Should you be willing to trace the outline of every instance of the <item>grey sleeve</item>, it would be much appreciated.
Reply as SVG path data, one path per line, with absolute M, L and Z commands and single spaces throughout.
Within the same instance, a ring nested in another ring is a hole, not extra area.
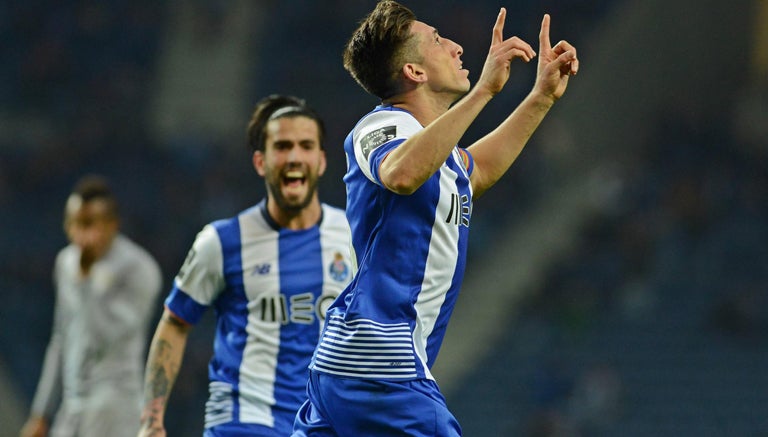
M 62 396 L 62 368 L 61 337 L 60 330 L 61 318 L 59 306 L 55 304 L 54 314 L 53 331 L 48 345 L 46 351 L 41 374 L 31 408 L 31 413 L 45 417 L 50 421 L 53 417 L 60 404 Z

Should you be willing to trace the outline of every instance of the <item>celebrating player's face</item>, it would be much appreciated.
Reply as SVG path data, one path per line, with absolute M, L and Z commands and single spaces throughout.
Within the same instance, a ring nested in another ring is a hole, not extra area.
M 423 59 L 420 63 L 432 88 L 443 91 L 454 93 L 458 96 L 462 95 L 468 91 L 471 86 L 468 77 L 469 71 L 463 68 L 461 57 L 463 49 L 459 44 L 447 38 L 441 36 L 435 28 L 420 21 L 415 21 L 411 27 L 411 31 L 419 40 L 419 51 Z
M 265 178 L 268 191 L 279 207 L 285 210 L 299 210 L 305 208 L 316 195 L 318 180 L 326 169 L 325 153 L 321 148 L 317 123 L 308 117 L 297 116 L 293 117 L 283 117 L 269 121 L 265 129 L 266 137 L 264 152 L 256 152 L 254 163 L 259 174 Z

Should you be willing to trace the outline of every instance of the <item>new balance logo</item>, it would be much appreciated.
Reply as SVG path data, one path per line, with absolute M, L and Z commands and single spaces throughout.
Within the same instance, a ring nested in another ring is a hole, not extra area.
M 271 264 L 267 263 L 263 263 L 265 264 L 259 264 L 254 267 L 251 272 L 251 275 L 265 275 L 269 273 L 270 273 L 271 268 Z

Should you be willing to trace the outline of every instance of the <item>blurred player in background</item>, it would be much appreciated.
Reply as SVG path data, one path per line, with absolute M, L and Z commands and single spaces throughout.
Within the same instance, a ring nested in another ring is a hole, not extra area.
M 32 406 L 30 416 L 20 434 L 24 437 L 76 437 L 134 436 L 138 430 L 142 399 L 142 375 L 149 321 L 162 285 L 162 274 L 156 261 L 148 252 L 119 232 L 118 204 L 104 177 L 91 175 L 80 179 L 66 202 L 64 228 L 70 244 L 59 252 L 55 262 L 54 281 L 56 290 L 55 313 L 52 336 L 46 352 L 42 373 Z
M 178 374 L 189 332 L 209 307 L 214 306 L 217 319 L 213 357 L 209 363 L 210 395 L 206 405 L 204 436 L 285 436 L 290 435 L 296 411 L 306 397 L 308 365 L 319 336 L 327 307 L 349 282 L 354 273 L 349 228 L 343 211 L 320 202 L 317 190 L 318 181 L 326 169 L 323 122 L 302 100 L 289 96 L 272 95 L 258 102 L 247 130 L 254 168 L 265 179 L 267 198 L 236 216 L 206 225 L 197 236 L 165 302 L 165 309 L 151 345 L 146 369 L 145 400 L 140 436 L 165 436 L 163 419 L 173 383 Z
M 550 16 L 545 15 L 541 25 L 537 76 L 532 91 L 497 128 L 464 150 L 456 144 L 487 103 L 502 90 L 509 77 L 511 61 L 518 57 L 527 62 L 537 56 L 531 46 L 518 37 L 503 38 L 506 10 L 501 8 L 492 31 L 490 50 L 477 83 L 472 89 L 461 59 L 463 48 L 414 16 L 411 11 L 398 3 L 384 0 L 360 24 L 345 49 L 344 66 L 362 87 L 383 102 L 358 122 L 344 143 L 348 166 L 344 180 L 347 187 L 347 213 L 360 266 L 352 283 L 328 310 L 326 325 L 310 367 L 309 398 L 297 415 L 294 436 L 460 436 L 460 426 L 449 411 L 430 371 L 436 358 L 462 282 L 473 198 L 484 193 L 507 171 L 550 108 L 564 94 L 569 76 L 577 72 L 576 50 L 564 40 L 551 47 L 549 37 Z

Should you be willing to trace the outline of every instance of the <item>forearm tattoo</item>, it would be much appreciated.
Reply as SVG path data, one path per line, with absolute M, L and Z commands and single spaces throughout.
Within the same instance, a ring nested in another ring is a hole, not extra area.
M 168 362 L 171 360 L 170 353 L 172 346 L 169 342 L 160 338 L 156 344 L 156 349 L 154 352 L 149 370 L 150 379 L 149 380 L 149 392 L 150 398 L 148 401 L 153 402 L 160 397 L 164 398 L 167 397 L 171 384 L 169 376 L 166 369 L 166 366 L 173 368 L 173 363 Z
M 181 358 L 177 356 L 178 352 L 173 349 L 178 346 L 160 334 L 153 341 L 148 358 L 147 377 L 145 385 L 145 405 L 141 419 L 142 424 L 148 429 L 163 429 L 163 414 L 171 389 L 179 368 Z M 174 317 L 163 316 L 163 322 L 167 323 L 176 329 L 185 330 L 189 327 Z M 180 346 L 183 351 L 183 342 Z

